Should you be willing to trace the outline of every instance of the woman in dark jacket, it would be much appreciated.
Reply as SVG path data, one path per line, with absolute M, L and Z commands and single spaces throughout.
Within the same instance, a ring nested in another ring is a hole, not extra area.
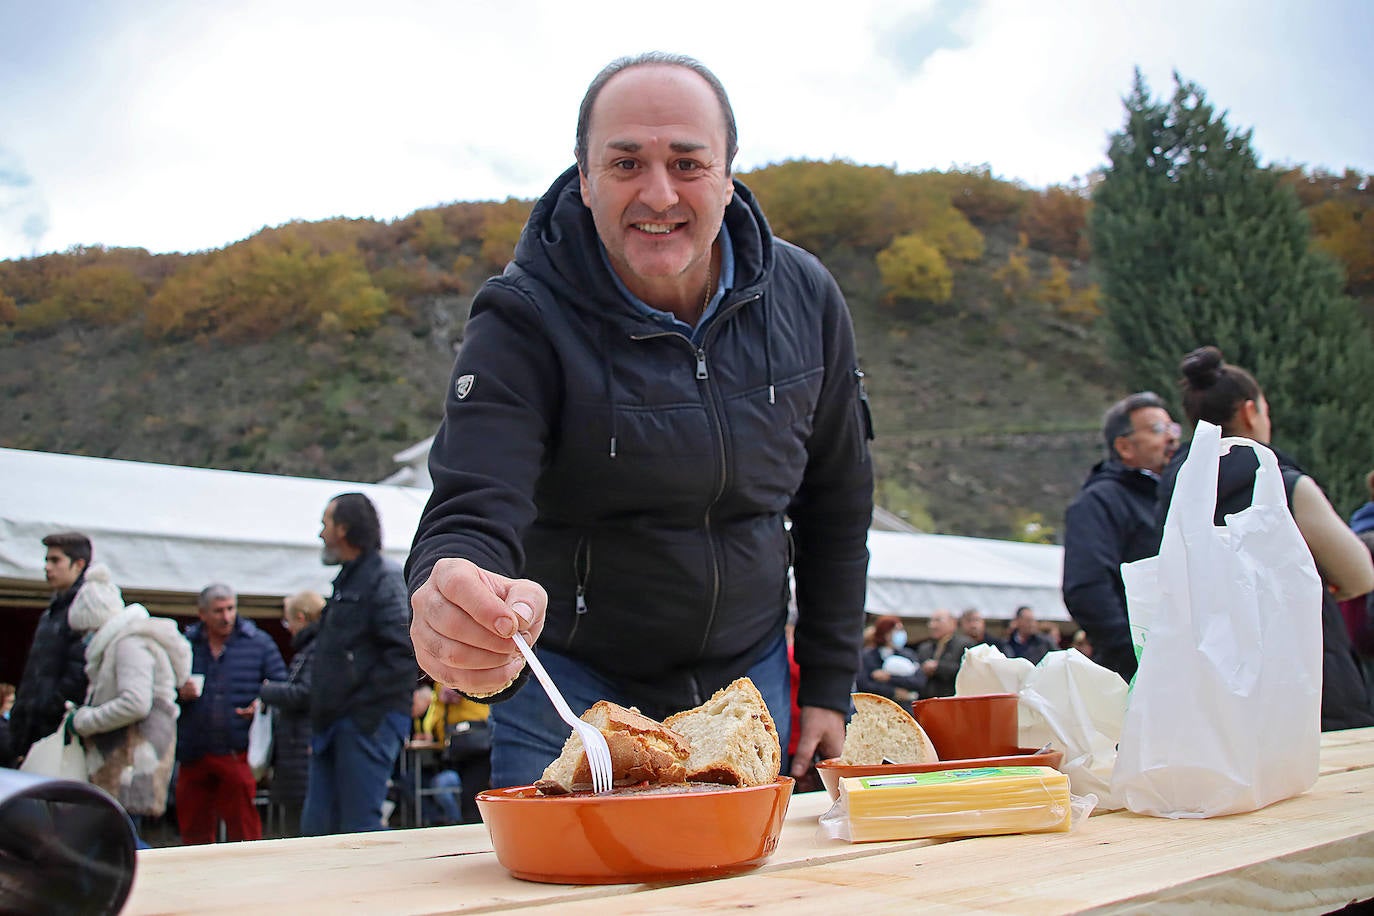
M 856 682 L 859 691 L 877 694 L 894 700 L 908 709 L 926 683 L 926 676 L 921 670 L 913 652 L 906 648 L 906 632 L 899 617 L 889 615 L 880 617 L 875 621 L 873 632 L 873 646 L 863 650 L 861 665 Z
M 1275 450 L 1283 479 L 1288 505 L 1320 573 L 1325 587 L 1321 612 L 1323 643 L 1322 729 L 1326 731 L 1374 725 L 1367 688 L 1336 601 L 1374 589 L 1374 568 L 1368 550 L 1337 514 L 1317 484 L 1290 459 Z M 1224 362 L 1220 350 L 1209 345 L 1187 354 L 1181 365 L 1184 409 L 1192 426 L 1203 419 L 1220 427 L 1224 436 L 1241 436 L 1268 446 L 1271 434 L 1268 404 L 1257 382 L 1246 370 Z M 1239 512 L 1250 506 L 1259 462 L 1251 449 L 1233 449 L 1219 458 L 1218 493 L 1214 523 L 1222 526 L 1226 515 Z M 1187 444 L 1179 449 L 1164 474 L 1159 487 L 1159 526 L 1163 526 L 1179 470 L 1189 451 Z
M 298 836 L 301 813 L 308 786 L 311 728 L 309 713 L 314 649 L 325 599 L 314 591 L 304 591 L 284 599 L 283 625 L 292 635 L 293 658 L 285 681 L 263 681 L 261 692 L 263 702 L 276 710 L 273 723 L 273 751 L 270 801 L 281 809 L 282 836 Z

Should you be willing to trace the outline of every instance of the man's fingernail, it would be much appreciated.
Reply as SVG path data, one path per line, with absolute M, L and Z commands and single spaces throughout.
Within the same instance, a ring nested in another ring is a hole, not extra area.
M 515 626 L 509 618 L 501 617 L 494 624 L 496 632 L 503 638 L 510 638 L 516 630 Z
M 510 608 L 519 616 L 520 616 L 525 624 L 529 624 L 533 618 L 533 610 L 525 602 L 516 602 Z

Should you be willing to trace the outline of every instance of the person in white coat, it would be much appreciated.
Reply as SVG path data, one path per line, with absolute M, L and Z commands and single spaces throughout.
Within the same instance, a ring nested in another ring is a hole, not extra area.
M 137 823 L 141 816 L 160 816 L 165 811 L 176 750 L 177 687 L 187 681 L 191 668 L 191 646 L 171 619 L 151 617 L 141 604 L 124 605 L 122 595 L 104 564 L 93 564 L 67 613 L 71 628 L 89 635 L 86 650 L 86 671 L 90 682 L 86 702 L 68 719 L 71 730 L 82 737 L 90 782 L 114 796 Z

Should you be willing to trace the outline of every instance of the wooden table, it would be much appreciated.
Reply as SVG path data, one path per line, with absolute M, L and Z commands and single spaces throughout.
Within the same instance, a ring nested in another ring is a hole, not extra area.
M 1095 816 L 1072 833 L 851 844 L 819 837 L 815 820 L 830 804 L 824 792 L 793 797 L 776 854 L 760 869 L 732 877 L 679 885 L 560 886 L 526 882 L 510 877 L 495 859 L 484 827 L 477 825 L 143 851 L 126 914 L 216 913 L 431 914 L 542 908 L 549 913 L 665 912 L 692 909 L 741 909 L 845 916 L 891 912 L 962 913 L 1199 912 L 1205 907 L 1228 912 L 1282 911 L 1325 912 L 1374 896 L 1374 728 L 1324 735 L 1321 776 L 1312 791 L 1252 814 L 1204 820 L 1166 820 L 1119 812 Z

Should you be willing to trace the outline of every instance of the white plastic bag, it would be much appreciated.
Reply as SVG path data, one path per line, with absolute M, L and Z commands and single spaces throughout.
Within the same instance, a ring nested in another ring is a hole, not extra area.
M 270 765 L 272 754 L 272 728 L 274 713 L 273 708 L 259 702 L 249 729 L 249 738 L 247 752 L 247 760 L 255 780 L 260 780 L 265 776 Z
M 65 717 L 55 732 L 35 742 L 26 754 L 20 769 L 35 775 L 87 782 L 87 775 L 85 753 L 79 738 L 65 735 Z
M 1140 660 L 1123 728 L 1112 789 L 1133 812 L 1168 817 L 1205 817 L 1251 811 L 1307 790 L 1317 780 L 1322 676 L 1321 584 L 1313 559 L 1289 511 L 1277 459 L 1268 448 L 1242 438 L 1221 439 L 1219 427 L 1201 421 L 1177 480 L 1158 556 L 1123 566 L 1129 614 Z M 1214 527 L 1219 457 L 1232 447 L 1252 447 L 1259 460 L 1252 505 Z
M 1092 662 L 1075 649 L 1049 651 L 1037 666 L 1021 658 L 1006 658 L 995 646 L 983 645 L 966 650 L 956 681 L 956 695 L 1005 692 L 1018 693 L 1019 746 L 1037 749 L 1050 745 L 1064 753 L 1059 769 L 1069 777 L 1073 795 L 1096 797 L 1098 811 L 1114 810 L 1125 806 L 1111 791 L 1111 780 L 1126 707 L 1127 685 L 1118 674 Z

